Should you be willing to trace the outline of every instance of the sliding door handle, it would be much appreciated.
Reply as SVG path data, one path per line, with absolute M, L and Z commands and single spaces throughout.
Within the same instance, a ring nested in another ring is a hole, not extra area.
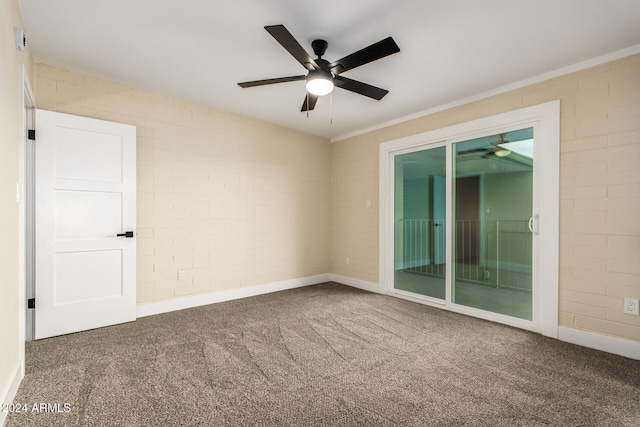
M 539 234 L 539 215 L 535 213 L 530 219 L 528 223 L 529 230 L 534 234 Z
M 115 235 L 118 237 L 133 238 L 134 236 L 134 232 L 132 231 L 127 231 L 127 232 Z

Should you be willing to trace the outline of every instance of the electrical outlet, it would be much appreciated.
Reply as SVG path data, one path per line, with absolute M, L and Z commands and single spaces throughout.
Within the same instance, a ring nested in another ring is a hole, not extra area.
M 180 280 L 180 281 L 185 279 L 185 273 L 183 269 L 179 269 L 177 273 L 177 279 Z
M 639 306 L 639 299 L 629 298 L 624 298 L 624 313 L 627 314 L 636 315 L 640 315 Z
M 348 265 L 350 264 L 350 259 L 351 258 L 347 257 L 345 259 L 345 264 Z

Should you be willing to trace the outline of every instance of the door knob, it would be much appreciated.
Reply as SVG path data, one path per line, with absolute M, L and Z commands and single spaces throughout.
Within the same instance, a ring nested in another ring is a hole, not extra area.
M 133 238 L 134 236 L 134 232 L 132 231 L 127 231 L 127 232 L 119 234 L 117 234 L 117 237 Z

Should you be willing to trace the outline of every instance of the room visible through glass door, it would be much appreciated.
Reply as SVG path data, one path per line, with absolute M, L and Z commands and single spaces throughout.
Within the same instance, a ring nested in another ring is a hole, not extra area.
M 394 288 L 400 290 L 444 300 L 446 293 L 445 277 L 446 247 L 445 243 L 446 231 L 446 147 L 443 146 L 395 156 L 394 165 L 395 174 L 394 209 L 394 260 Z
M 516 131 L 469 140 L 453 144 L 454 156 L 453 208 L 454 216 L 452 298 L 453 303 L 532 321 L 532 230 L 536 219 L 533 214 L 533 128 Z

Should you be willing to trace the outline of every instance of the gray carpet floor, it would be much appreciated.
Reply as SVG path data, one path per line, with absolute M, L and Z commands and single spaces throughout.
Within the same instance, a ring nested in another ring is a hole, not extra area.
M 26 345 L 26 374 L 14 403 L 58 403 L 59 412 L 10 412 L 6 426 L 463 426 L 640 426 L 640 361 L 567 344 L 532 333 L 385 296 L 373 294 L 333 283 L 314 286 L 143 318 L 135 322 L 33 342 Z

